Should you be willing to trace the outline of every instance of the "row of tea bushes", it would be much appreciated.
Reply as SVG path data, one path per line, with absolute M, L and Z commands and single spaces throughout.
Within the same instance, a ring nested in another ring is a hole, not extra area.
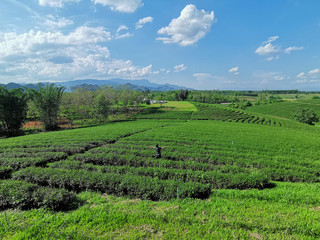
M 143 167 L 115 166 L 97 166 L 90 164 L 84 164 L 78 161 L 67 161 L 55 162 L 49 166 L 53 168 L 59 168 L 73 170 L 99 171 L 104 173 L 121 174 L 123 175 L 128 174 L 138 176 L 144 176 L 153 178 L 157 178 L 161 180 L 178 180 L 184 182 L 197 182 L 203 184 L 210 184 L 211 188 L 220 189 L 224 188 L 231 189 L 246 189 L 253 188 L 262 189 L 268 187 L 270 183 L 267 177 L 259 172 L 245 172 L 233 174 L 223 173 L 219 170 L 215 171 L 206 171 L 208 172 L 179 169 L 171 169 L 156 167 L 152 168 L 152 167 L 147 168 Z
M 44 208 L 55 211 L 64 211 L 72 209 L 77 207 L 80 202 L 74 193 L 69 192 L 64 189 L 56 189 L 45 187 L 39 187 L 38 185 L 21 181 L 9 180 L 0 180 L 0 210 L 3 210 L 11 208 L 24 210 L 43 207 Z
M 211 193 L 211 185 L 192 182 L 182 182 L 178 183 L 172 180 L 162 180 L 154 178 L 141 176 L 115 174 L 113 173 L 92 172 L 81 170 L 72 170 L 48 168 L 38 168 L 30 167 L 14 173 L 13 178 L 17 180 L 21 180 L 38 184 L 42 186 L 47 186 L 55 188 L 63 188 L 78 192 L 89 190 L 98 191 L 119 196 L 126 196 L 157 201 L 160 200 L 169 200 L 177 196 L 177 187 L 179 187 L 179 193 L 182 198 L 197 198 L 204 199 L 209 197 Z

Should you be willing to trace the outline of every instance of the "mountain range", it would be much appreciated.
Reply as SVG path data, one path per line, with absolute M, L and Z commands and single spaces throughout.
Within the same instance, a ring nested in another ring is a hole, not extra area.
M 180 86 L 168 84 L 160 84 L 152 83 L 146 79 L 136 80 L 130 80 L 114 78 L 109 80 L 86 79 L 82 80 L 77 80 L 62 82 L 52 82 L 57 85 L 65 87 L 67 92 L 72 91 L 77 88 L 86 88 L 92 90 L 96 90 L 104 86 L 109 86 L 116 89 L 124 89 L 140 91 L 144 91 L 148 90 L 153 91 L 171 91 L 184 89 L 193 90 L 188 88 Z M 9 83 L 7 84 L 0 84 L 0 86 L 5 86 L 9 89 L 25 87 L 23 88 L 37 88 L 37 84 L 27 84 Z M 41 83 L 39 84 L 43 85 L 46 83 Z

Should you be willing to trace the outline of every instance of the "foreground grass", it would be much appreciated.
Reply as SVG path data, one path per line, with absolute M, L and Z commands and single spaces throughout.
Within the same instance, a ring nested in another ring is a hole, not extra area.
M 318 239 L 320 235 L 320 184 L 288 183 L 276 183 L 277 187 L 272 189 L 239 191 L 240 190 L 219 190 L 214 192 L 210 199 L 206 200 L 183 199 L 178 201 L 160 202 L 144 201 L 137 199 L 118 198 L 91 192 L 84 192 L 78 195 L 85 203 L 76 210 L 68 212 L 50 212 L 42 209 L 27 211 L 8 210 L 0 213 L 0 239 L 7 239 L 236 239 Z

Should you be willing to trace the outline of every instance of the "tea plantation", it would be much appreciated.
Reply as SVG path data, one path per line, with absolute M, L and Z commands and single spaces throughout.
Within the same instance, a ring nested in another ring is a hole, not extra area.
M 150 108 L 144 113 L 136 115 L 133 120 L 110 123 L 103 126 L 38 134 L 0 140 L 0 239 L 316 239 L 320 238 L 320 133 L 317 127 L 310 127 L 293 121 L 242 111 L 237 111 L 221 106 L 202 104 L 195 104 L 197 111 L 191 103 L 193 110 L 187 110 Z M 156 159 L 153 147 L 157 144 L 162 147 L 162 158 Z

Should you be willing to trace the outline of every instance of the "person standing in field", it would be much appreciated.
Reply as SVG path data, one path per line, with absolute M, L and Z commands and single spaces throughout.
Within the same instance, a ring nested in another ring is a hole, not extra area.
M 169 146 L 159 147 L 159 146 L 157 143 L 155 147 L 150 147 L 148 148 L 152 148 L 156 150 L 156 154 L 155 158 L 157 159 L 161 158 L 161 149 L 167 148 Z

